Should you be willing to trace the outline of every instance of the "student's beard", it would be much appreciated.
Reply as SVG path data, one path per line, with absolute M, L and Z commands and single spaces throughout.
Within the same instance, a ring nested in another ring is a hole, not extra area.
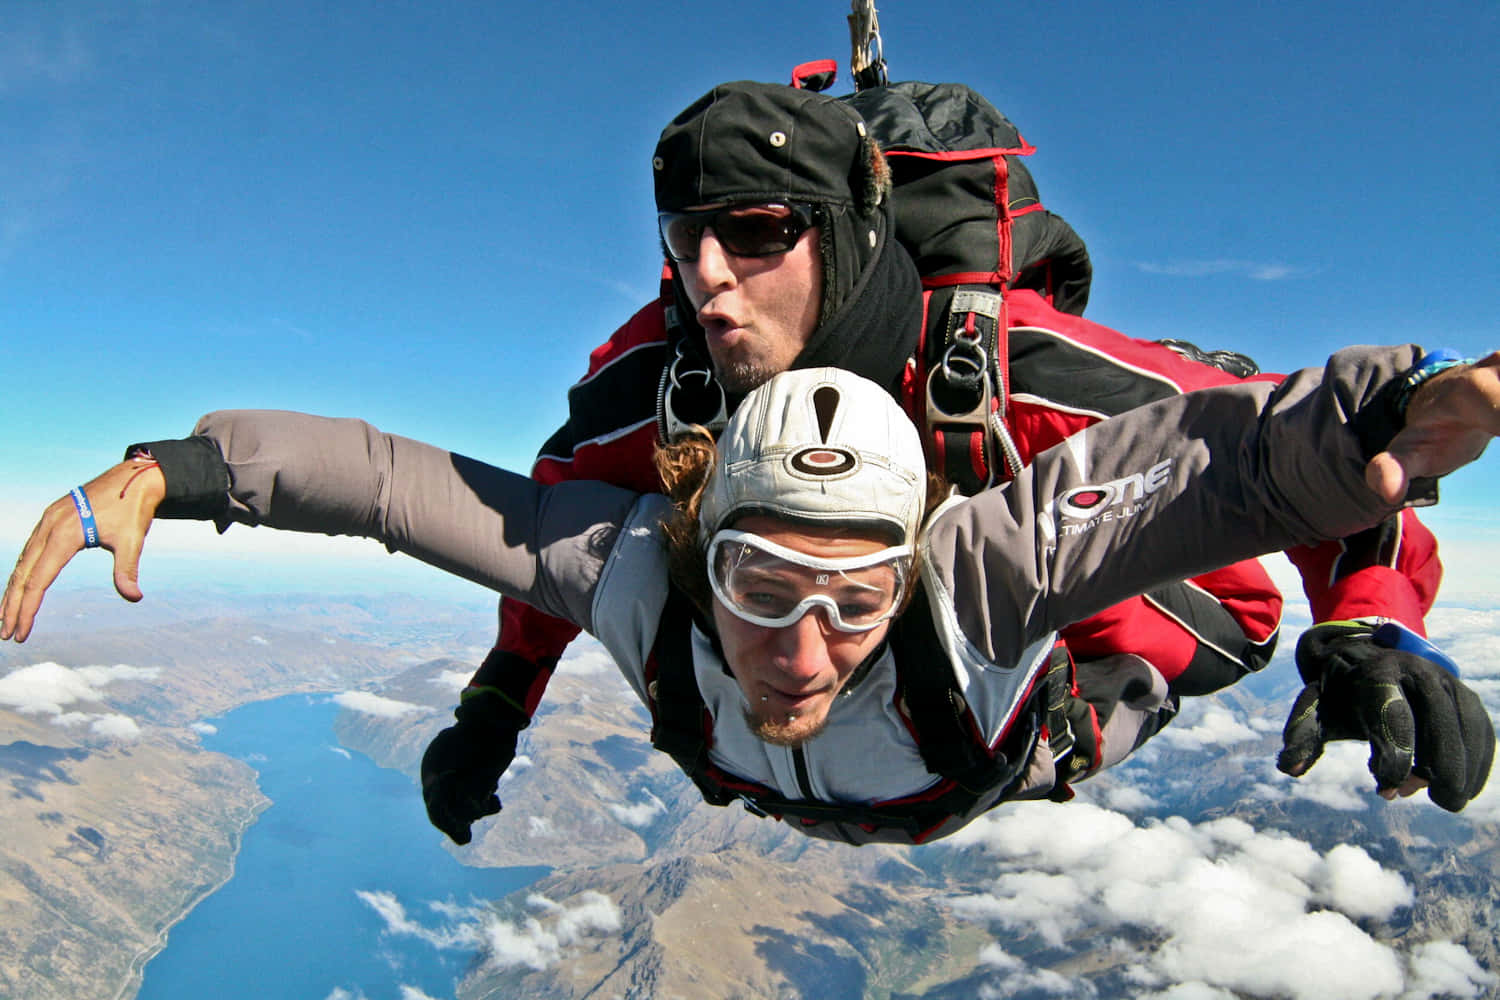
M 797 748 L 812 740 L 824 730 L 829 722 L 827 712 L 815 723 L 809 724 L 799 717 L 777 719 L 760 717 L 747 708 L 744 713 L 746 723 L 757 738 L 771 745 L 789 748 Z

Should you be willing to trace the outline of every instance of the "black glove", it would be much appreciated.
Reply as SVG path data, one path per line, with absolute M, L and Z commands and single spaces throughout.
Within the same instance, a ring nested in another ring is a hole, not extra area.
M 1277 768 L 1293 777 L 1302 775 L 1317 761 L 1327 740 L 1365 740 L 1372 748 L 1368 766 L 1382 792 L 1398 790 L 1411 777 L 1428 781 L 1431 801 L 1449 811 L 1458 812 L 1483 789 L 1492 764 L 1496 741 L 1493 723 L 1479 697 L 1459 680 L 1453 662 L 1410 630 L 1391 623 L 1378 627 L 1357 621 L 1321 623 L 1306 631 L 1297 643 L 1296 662 L 1306 685 L 1296 700 L 1285 727 Z
M 421 763 L 422 794 L 431 823 L 461 846 L 471 841 L 471 824 L 480 818 L 498 813 L 502 805 L 496 792 L 499 779 L 514 758 L 519 732 L 529 724 L 528 716 L 495 690 L 470 688 L 454 713 L 458 723 L 441 731 L 428 746 Z

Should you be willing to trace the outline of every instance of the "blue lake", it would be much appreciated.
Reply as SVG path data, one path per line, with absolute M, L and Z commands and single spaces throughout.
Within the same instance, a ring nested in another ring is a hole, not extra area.
M 140 1000 L 179 1000 L 184 997 L 213 996 L 217 1000 L 403 1000 L 411 996 L 452 997 L 455 983 L 475 957 L 472 948 L 439 948 L 416 933 L 391 933 L 386 920 L 357 893 L 375 893 L 398 903 L 414 924 L 437 931 L 447 921 L 428 904 L 470 905 L 515 891 L 540 876 L 540 869 L 483 869 L 461 866 L 441 847 L 441 835 L 428 824 L 416 785 L 407 777 L 339 747 L 332 728 L 337 709 L 328 699 L 298 695 L 245 706 L 213 721 L 219 732 L 202 737 L 207 748 L 247 761 L 259 774 L 259 786 L 274 803 L 245 834 L 233 877 L 170 931 L 166 949 L 146 965 Z

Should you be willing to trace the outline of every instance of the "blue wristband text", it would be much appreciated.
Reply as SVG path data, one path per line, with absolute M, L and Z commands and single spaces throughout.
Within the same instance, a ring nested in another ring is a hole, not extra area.
M 78 486 L 69 491 L 79 517 L 84 537 L 84 548 L 100 547 L 100 543 L 98 530 L 90 503 L 82 486 Z

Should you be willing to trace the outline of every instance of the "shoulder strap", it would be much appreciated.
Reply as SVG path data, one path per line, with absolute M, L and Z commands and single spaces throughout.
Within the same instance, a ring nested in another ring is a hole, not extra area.
M 945 657 L 934 656 L 934 651 L 941 649 L 925 589 L 919 587 L 911 604 L 892 626 L 890 637 L 897 665 L 900 704 L 928 770 L 951 780 L 970 792 L 978 793 L 1015 780 L 1026 763 L 1024 750 L 1014 761 L 1000 748 L 990 748 L 960 690 L 952 667 Z
M 651 739 L 653 747 L 670 755 L 683 771 L 690 776 L 710 804 L 724 806 L 736 797 L 720 784 L 704 780 L 710 769 L 708 752 L 712 738 L 712 721 L 694 675 L 691 642 L 693 615 L 691 601 L 676 586 L 670 586 L 652 652 L 646 664 L 646 686 L 652 722 Z

